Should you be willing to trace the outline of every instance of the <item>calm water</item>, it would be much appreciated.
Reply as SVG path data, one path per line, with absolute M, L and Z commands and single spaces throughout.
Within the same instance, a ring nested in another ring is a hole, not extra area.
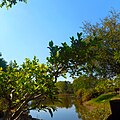
M 77 113 L 78 110 L 77 109 L 75 106 L 76 106 L 73 101 L 73 100 L 74 99 L 69 96 L 65 96 L 62 98 L 62 102 L 61 103 L 57 103 L 55 104 L 57 109 L 57 111 L 53 112 L 53 117 L 51 118 L 50 114 L 47 112 L 42 111 L 38 112 L 37 110 L 31 110 L 30 112 L 30 116 L 31 114 L 33 118 L 36 118 L 44 120 L 83 120 L 80 118 L 80 114 Z
M 105 107 L 105 103 L 104 106 L 100 109 L 99 107 L 92 111 L 92 112 L 84 106 L 81 105 L 79 100 L 75 100 L 73 97 L 69 96 L 66 95 L 66 96 L 59 97 L 61 98 L 61 102 L 57 102 L 53 105 L 57 108 L 57 111 L 53 112 L 53 117 L 51 118 L 50 114 L 47 112 L 42 112 L 44 111 L 37 112 L 39 111 L 35 110 L 30 111 L 30 116 L 31 114 L 33 118 L 37 118 L 43 120 L 106 120 L 110 114 L 110 110 L 109 112 L 108 107 Z M 51 103 L 48 103 L 46 104 L 51 106 Z
M 33 110 L 29 113 L 33 116 L 32 117 L 45 120 L 83 120 L 79 118 L 78 119 L 78 115 L 75 110 L 75 106 L 73 104 L 71 108 L 57 108 L 57 111 L 55 111 L 52 118 L 51 117 L 49 113 L 41 111 L 42 112 L 35 111 L 37 110 Z

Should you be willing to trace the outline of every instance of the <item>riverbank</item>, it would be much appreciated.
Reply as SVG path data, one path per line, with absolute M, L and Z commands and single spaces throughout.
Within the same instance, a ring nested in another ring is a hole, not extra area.
M 94 119 L 95 120 L 106 120 L 111 113 L 110 102 L 109 104 L 110 100 L 116 99 L 120 99 L 120 95 L 117 93 L 105 93 L 107 94 L 103 94 L 99 96 L 96 98 L 94 98 L 90 100 L 83 103 L 84 109 L 84 111 L 82 107 L 82 110 L 80 111 L 81 113 L 83 118 L 88 120 Z M 89 118 L 86 118 L 87 117 Z
M 120 95 L 118 93 L 114 93 L 110 92 L 110 93 L 103 94 L 99 96 L 96 98 L 94 98 L 88 101 L 83 103 L 84 105 L 88 107 L 89 109 L 90 108 L 90 110 L 94 109 L 94 108 L 99 106 L 100 105 L 105 104 L 109 104 L 109 101 L 115 99 L 120 99 Z M 90 107 L 89 107 L 89 106 L 90 106 Z
M 73 110 L 72 113 L 76 111 L 79 118 L 82 118 L 82 120 L 106 120 L 111 113 L 111 111 L 109 101 L 112 99 L 116 99 L 120 98 L 120 95 L 117 93 L 106 93 L 108 94 L 103 94 L 97 97 L 85 102 L 83 102 L 83 105 L 81 105 L 79 100 L 75 98 L 75 96 L 71 95 L 73 96 L 67 95 L 59 95 L 60 99 L 61 98 L 59 102 L 55 102 L 54 104 L 49 103 L 45 103 L 49 106 L 53 105 L 54 107 L 58 108 L 58 111 L 53 114 L 56 115 L 63 109 L 63 110 L 65 112 L 61 113 L 67 115 L 67 113 L 65 113 L 66 112 L 69 110 Z M 43 117 L 38 115 L 37 111 L 34 113 L 37 115 L 30 114 L 24 114 L 20 120 L 41 120 L 43 119 Z M 42 114 L 41 112 L 40 115 Z M 54 117 L 56 117 L 55 115 Z M 42 119 L 40 119 L 41 117 Z M 76 119 L 78 119 L 77 117 Z M 72 114 L 71 115 L 73 116 Z M 61 115 L 60 116 L 61 118 Z M 33 117 L 35 118 L 32 118 Z

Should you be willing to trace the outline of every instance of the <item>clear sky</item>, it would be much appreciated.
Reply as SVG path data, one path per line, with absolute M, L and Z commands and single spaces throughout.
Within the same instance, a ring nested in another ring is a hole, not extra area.
M 19 3 L 11 8 L 13 9 L 6 10 L 6 8 L 1 8 L 0 11 L 0 52 L 1 52 L 3 56 L 2 57 L 9 63 L 10 60 L 16 60 L 20 65 L 24 60 L 24 58 L 28 58 L 32 59 L 34 55 L 38 57 L 42 63 L 46 61 L 46 57 L 49 56 L 48 44 L 50 40 L 53 40 L 55 44 L 60 44 L 61 42 L 65 42 L 65 40 L 68 44 L 70 41 L 69 37 L 74 36 L 76 36 L 76 32 L 80 32 L 80 26 L 82 26 L 82 22 L 86 20 L 86 21 L 90 21 L 93 23 L 98 22 L 100 18 L 103 18 L 108 15 L 108 12 L 113 8 L 118 11 L 120 10 L 120 0 L 28 0 L 28 4 L 20 3 Z

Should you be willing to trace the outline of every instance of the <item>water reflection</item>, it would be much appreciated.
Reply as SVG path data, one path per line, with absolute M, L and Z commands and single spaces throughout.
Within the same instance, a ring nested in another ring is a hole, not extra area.
M 73 97 L 69 95 L 63 95 L 59 96 L 59 98 L 60 101 L 59 102 L 55 102 L 55 105 L 60 108 L 66 108 L 67 109 L 72 107 L 73 103 Z
M 52 105 L 57 108 L 57 112 L 56 110 L 53 114 L 53 118 L 51 118 L 50 114 L 47 112 L 39 111 L 41 112 L 39 112 L 35 110 L 30 111 L 30 114 L 35 118 L 41 119 L 44 120 L 107 120 L 105 119 L 109 116 L 110 112 L 108 108 L 107 106 L 106 108 L 106 104 L 101 107 L 100 105 L 100 107 L 93 110 L 94 111 L 89 111 L 89 109 L 82 105 L 81 104 L 79 100 L 77 100 L 73 97 L 68 95 L 63 95 L 65 96 L 59 96 L 60 100 L 60 102 L 55 102 L 54 105 L 51 103 L 47 103 L 47 105 Z
M 35 110 L 30 111 L 30 113 L 32 116 L 32 117 L 45 120 L 82 120 L 78 117 L 79 115 L 76 111 L 76 109 L 74 103 L 74 98 L 72 96 L 66 95 L 61 95 L 63 96 L 59 96 L 60 100 L 60 102 L 55 102 L 54 105 L 55 107 L 56 105 L 57 111 L 56 110 L 53 114 L 53 118 L 50 117 L 49 113 L 48 113 L 41 111 L 39 112 Z M 53 104 L 49 103 L 50 106 Z M 47 104 L 48 106 L 48 103 Z
M 37 118 L 45 120 L 82 120 L 78 118 L 76 112 L 75 113 L 75 108 L 73 105 L 72 107 L 68 109 L 64 108 L 58 108 L 57 111 L 54 112 L 53 118 L 51 118 L 49 114 L 42 111 L 38 113 L 37 111 L 31 111 L 32 116 L 35 118 Z

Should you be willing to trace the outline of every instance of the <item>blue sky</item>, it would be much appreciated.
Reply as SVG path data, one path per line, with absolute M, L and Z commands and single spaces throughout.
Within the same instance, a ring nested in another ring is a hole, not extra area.
M 47 49 L 49 41 L 53 40 L 55 44 L 59 44 L 59 46 L 61 42 L 65 42 L 65 40 L 68 44 L 70 41 L 69 37 L 74 36 L 76 36 L 76 33 L 81 31 L 79 26 L 82 26 L 82 22 L 86 20 L 86 21 L 90 21 L 93 23 L 98 22 L 100 18 L 103 18 L 108 15 L 108 12 L 113 8 L 119 11 L 120 9 L 120 0 L 28 0 L 28 4 L 20 3 L 16 4 L 18 5 L 13 6 L 13 8 L 8 10 L 5 8 L 0 9 L 0 51 L 2 54 L 4 59 L 9 63 L 10 60 L 16 60 L 20 64 L 25 60 L 23 59 L 28 58 L 32 59 L 34 55 L 35 56 L 40 59 L 42 63 L 46 61 L 46 57 L 49 56 L 49 50 Z

